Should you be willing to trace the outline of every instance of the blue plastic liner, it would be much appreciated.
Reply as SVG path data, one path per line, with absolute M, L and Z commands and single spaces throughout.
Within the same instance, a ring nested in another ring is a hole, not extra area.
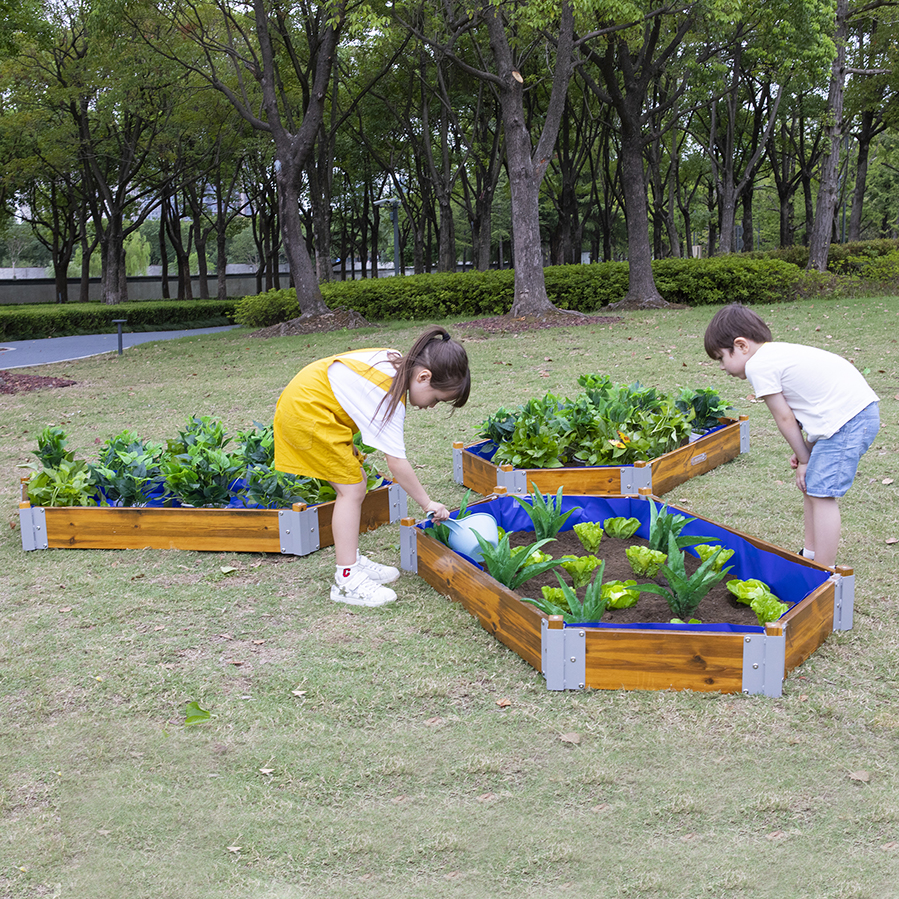
M 681 531 L 683 535 L 713 538 L 701 542 L 713 542 L 716 537 L 721 545 L 735 551 L 726 564 L 732 567 L 727 579 L 737 578 L 742 579 L 755 578 L 767 583 L 779 599 L 792 605 L 803 599 L 831 577 L 827 571 L 810 567 L 761 549 L 724 527 L 707 521 L 697 519 L 687 523 Z M 562 496 L 562 512 L 575 509 L 561 530 L 571 530 L 575 524 L 583 522 L 602 522 L 611 517 L 637 518 L 641 523 L 635 535 L 649 539 L 650 502 L 644 498 L 599 496 Z M 534 530 L 530 517 L 514 497 L 504 496 L 472 507 L 471 511 L 486 512 L 492 515 L 506 532 Z M 680 625 L 667 623 L 649 624 L 628 624 L 594 623 L 590 627 L 653 629 L 720 632 L 764 632 L 764 627 L 721 624 Z M 656 503 L 658 512 L 665 508 L 670 512 L 692 518 L 690 513 L 672 505 Z M 483 566 L 462 555 L 473 565 L 483 570 Z M 691 546 L 684 549 L 698 558 Z M 426 522 L 419 526 L 428 527 L 432 523 Z

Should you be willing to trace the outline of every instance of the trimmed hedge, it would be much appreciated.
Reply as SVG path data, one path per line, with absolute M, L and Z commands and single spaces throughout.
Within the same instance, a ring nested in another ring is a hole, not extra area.
M 372 321 L 432 319 L 502 315 L 510 311 L 514 293 L 514 271 L 498 271 L 419 275 L 327 283 L 321 286 L 323 297 L 330 308 L 350 307 Z M 732 255 L 701 260 L 666 259 L 653 262 L 653 272 L 661 295 L 671 302 L 689 305 L 709 305 L 735 301 L 748 303 L 789 301 L 798 297 L 806 274 L 796 266 L 781 260 Z M 547 292 L 551 301 L 560 308 L 591 313 L 624 298 L 628 289 L 628 263 L 622 262 L 547 267 L 544 271 Z M 238 303 L 235 319 L 239 324 L 260 329 L 300 315 L 294 289 L 287 289 L 244 298 Z
M 101 303 L 51 304 L 0 307 L 0 340 L 23 340 L 83 334 L 115 333 L 118 326 L 112 323 L 114 319 L 128 319 L 124 329 L 129 332 L 172 330 L 190 327 L 210 327 L 235 323 L 236 298 L 226 300 L 208 299 L 188 301 L 146 301 L 109 305 Z

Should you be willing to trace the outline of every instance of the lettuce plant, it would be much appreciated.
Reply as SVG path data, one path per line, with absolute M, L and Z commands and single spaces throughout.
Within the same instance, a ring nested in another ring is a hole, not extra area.
M 595 554 L 600 544 L 603 534 L 603 528 L 598 522 L 581 522 L 574 525 L 573 529 L 585 550 L 589 553 Z
M 626 554 L 635 575 L 639 577 L 655 577 L 661 567 L 667 559 L 667 555 L 660 551 L 651 549 L 645 546 L 631 546 L 626 549 Z
M 743 580 L 733 579 L 726 584 L 729 591 L 736 597 L 738 601 L 749 605 L 756 615 L 760 625 L 776 620 L 782 616 L 789 608 L 789 604 L 781 601 L 772 593 L 768 584 L 757 579 L 749 579 Z
M 639 598 L 639 590 L 635 589 L 637 585 L 635 580 L 622 581 L 618 580 L 603 585 L 603 595 L 609 608 L 629 608 L 636 604 Z
M 639 519 L 635 518 L 614 517 L 606 519 L 603 525 L 606 533 L 611 537 L 618 539 L 630 539 L 638 531 L 640 524 Z
M 570 613 L 570 609 L 563 589 L 560 587 L 542 586 L 541 591 L 544 599 L 548 604 Z M 551 613 L 555 615 L 560 613 Z
M 711 588 L 721 581 L 730 570 L 714 571 L 713 567 L 717 554 L 712 556 L 701 564 L 691 577 L 687 577 L 685 569 L 684 553 L 678 549 L 675 534 L 669 533 L 668 563 L 660 567 L 667 581 L 668 588 L 653 584 L 643 584 L 636 587 L 640 592 L 651 592 L 665 597 L 675 618 L 687 621 Z
M 705 561 L 716 553 L 718 553 L 714 566 L 714 570 L 720 571 L 723 566 L 734 554 L 734 550 L 721 547 L 717 547 L 707 544 L 694 546 L 694 549 L 702 561 Z
M 599 559 L 592 554 L 585 556 L 564 555 L 559 561 L 559 565 L 570 575 L 575 590 L 587 585 L 590 581 L 594 571 L 600 563 Z

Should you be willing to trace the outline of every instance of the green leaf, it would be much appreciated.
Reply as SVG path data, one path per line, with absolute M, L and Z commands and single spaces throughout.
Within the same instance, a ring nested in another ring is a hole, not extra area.
M 191 701 L 187 703 L 186 709 L 185 726 L 192 726 L 207 721 L 211 718 L 211 713 L 201 708 L 196 701 Z

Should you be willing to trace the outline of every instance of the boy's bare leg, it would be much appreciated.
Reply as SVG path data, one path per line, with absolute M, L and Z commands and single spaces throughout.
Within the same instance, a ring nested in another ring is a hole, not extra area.
M 805 494 L 804 501 L 805 547 L 815 552 L 815 562 L 832 568 L 835 564 L 841 529 L 841 519 L 837 499 L 833 497 L 816 497 Z
M 338 567 L 356 564 L 357 556 L 362 504 L 366 494 L 367 485 L 364 479 L 356 484 L 342 484 L 331 482 L 337 494 L 332 517 L 332 527 L 335 550 L 335 563 Z

